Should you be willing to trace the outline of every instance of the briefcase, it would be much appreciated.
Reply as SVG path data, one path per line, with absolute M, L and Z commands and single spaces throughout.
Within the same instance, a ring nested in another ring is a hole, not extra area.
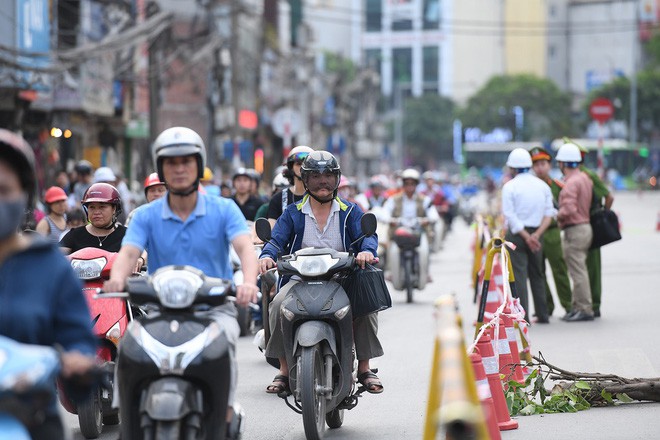
M 590 219 L 593 235 L 592 243 L 590 248 L 595 249 L 621 239 L 618 217 L 614 211 L 600 208 L 591 214 Z

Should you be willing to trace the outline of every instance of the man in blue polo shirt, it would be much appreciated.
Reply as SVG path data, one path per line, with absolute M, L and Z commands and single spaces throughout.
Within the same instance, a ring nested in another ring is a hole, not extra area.
M 245 218 L 232 200 L 203 195 L 197 191 L 206 163 L 206 150 L 201 137 L 191 129 L 180 127 L 173 127 L 162 132 L 152 145 L 152 155 L 160 179 L 168 185 L 168 195 L 145 206 L 136 212 L 122 242 L 122 247 L 113 266 L 110 279 L 104 286 L 104 291 L 120 291 L 124 289 L 127 277 L 131 274 L 144 249 L 148 254 L 150 273 L 166 265 L 188 265 L 196 267 L 209 276 L 231 279 L 232 269 L 229 260 L 229 244 L 233 245 L 240 259 L 244 276 L 244 283 L 237 287 L 236 302 L 241 305 L 256 301 L 258 289 L 256 285 L 257 264 L 252 242 Z M 239 333 L 235 306 L 230 303 L 214 308 L 210 313 L 226 334 L 231 346 L 232 376 L 228 405 L 233 406 L 237 370 L 233 352 Z

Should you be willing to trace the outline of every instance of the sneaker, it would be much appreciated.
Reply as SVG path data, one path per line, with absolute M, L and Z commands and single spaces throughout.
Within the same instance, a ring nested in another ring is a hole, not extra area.
M 564 321 L 566 321 L 573 316 L 573 315 L 578 312 L 572 311 L 568 311 L 561 319 Z
M 569 317 L 565 319 L 566 322 L 570 322 L 589 321 L 593 321 L 594 319 L 594 315 L 581 311 L 577 311 L 576 313 Z

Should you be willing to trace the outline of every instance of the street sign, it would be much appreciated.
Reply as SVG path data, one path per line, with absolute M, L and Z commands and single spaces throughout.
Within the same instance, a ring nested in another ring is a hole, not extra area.
M 271 123 L 273 131 L 280 137 L 291 136 L 296 136 L 300 131 L 302 123 L 300 113 L 292 108 L 284 107 L 276 111 L 272 118 Z
M 614 111 L 614 107 L 612 103 L 609 99 L 605 98 L 595 98 L 591 103 L 589 108 L 589 112 L 592 118 L 601 124 L 603 124 L 613 117 Z

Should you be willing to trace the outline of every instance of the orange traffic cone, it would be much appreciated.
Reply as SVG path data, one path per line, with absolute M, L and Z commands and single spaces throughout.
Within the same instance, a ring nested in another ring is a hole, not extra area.
M 476 350 L 482 357 L 482 361 L 486 374 L 490 388 L 491 394 L 494 404 L 499 430 L 512 430 L 518 428 L 518 422 L 510 418 L 497 365 L 497 363 L 491 343 L 491 339 L 487 332 L 484 333 L 477 343 Z
M 656 232 L 660 232 L 660 212 L 659 212 L 657 217 L 656 228 Z
M 488 331 L 491 337 L 491 343 L 495 353 L 495 347 L 497 347 L 497 351 L 499 358 L 499 372 L 506 375 L 506 381 L 510 380 L 511 374 L 511 370 L 510 370 L 513 360 L 509 343 L 506 332 L 505 326 L 503 320 L 499 317 L 500 321 L 498 334 L 495 338 L 495 327 L 491 327 Z
M 475 374 L 477 393 L 479 397 L 486 422 L 487 427 L 489 434 L 490 440 L 500 440 L 501 438 L 497 421 L 495 406 L 491 393 L 490 387 L 482 361 L 482 356 L 476 353 L 470 353 L 470 358 Z
M 525 380 L 521 365 L 521 362 L 515 328 L 512 319 L 509 315 L 510 311 L 508 306 L 505 306 L 504 312 L 501 316 L 505 329 L 507 340 L 509 344 L 512 361 L 515 366 L 513 372 L 513 380 L 519 383 L 524 383 Z

